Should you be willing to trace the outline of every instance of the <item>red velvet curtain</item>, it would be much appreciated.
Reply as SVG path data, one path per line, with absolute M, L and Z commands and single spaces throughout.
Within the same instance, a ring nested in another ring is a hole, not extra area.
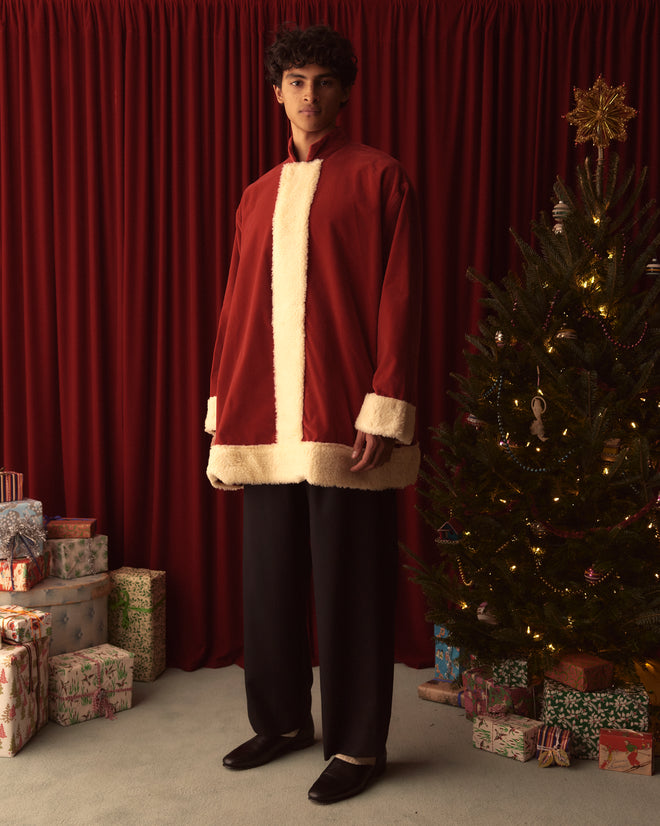
M 660 13 L 656 0 L 0 0 L 0 219 L 1 465 L 25 472 L 27 495 L 42 500 L 46 514 L 94 515 L 110 541 L 111 563 L 165 569 L 168 576 L 168 648 L 170 665 L 188 669 L 234 663 L 241 655 L 240 559 L 241 494 L 215 492 L 204 477 L 209 439 L 202 432 L 213 342 L 231 246 L 234 210 L 244 186 L 284 157 L 287 127 L 262 74 L 263 51 L 279 21 L 329 22 L 354 41 L 361 71 L 342 123 L 353 138 L 383 148 L 401 160 L 417 186 L 422 207 L 427 280 L 419 416 L 422 447 L 433 452 L 429 428 L 454 414 L 446 395 L 452 370 L 461 370 L 464 335 L 478 320 L 478 295 L 464 276 L 469 264 L 494 277 L 521 266 L 508 227 L 529 238 L 529 221 L 549 208 L 556 174 L 570 181 L 583 153 L 563 115 L 573 107 L 572 87 L 589 88 L 600 73 L 613 85 L 625 84 L 639 115 L 629 126 L 629 140 L 616 146 L 627 164 L 649 165 L 649 196 L 657 196 L 660 179 Z M 410 665 L 428 665 L 433 658 L 423 598 L 402 565 L 397 657 Z M 425 558 L 433 554 L 433 540 L 416 509 L 424 500 L 409 490 L 401 498 L 402 541 Z

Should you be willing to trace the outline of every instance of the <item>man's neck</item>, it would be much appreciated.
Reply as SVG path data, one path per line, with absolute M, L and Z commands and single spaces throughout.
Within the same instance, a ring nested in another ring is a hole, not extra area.
M 315 133 L 311 133 L 292 128 L 292 137 L 294 150 L 299 161 L 306 161 L 308 157 L 310 148 L 316 143 L 335 129 L 335 125 L 321 132 Z

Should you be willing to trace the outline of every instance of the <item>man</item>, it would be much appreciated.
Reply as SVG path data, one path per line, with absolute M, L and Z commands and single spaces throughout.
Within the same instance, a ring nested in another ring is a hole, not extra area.
M 206 427 L 214 434 L 207 472 L 212 484 L 220 488 L 244 487 L 243 579 L 245 676 L 249 720 L 257 735 L 224 757 L 226 768 L 251 769 L 314 743 L 311 700 L 312 673 L 307 625 L 311 574 L 318 633 L 324 753 L 332 761 L 309 791 L 311 801 L 330 804 L 362 792 L 383 770 L 392 699 L 394 615 L 397 570 L 396 489 L 416 482 L 420 449 L 413 443 L 420 308 L 420 248 L 414 193 L 401 165 L 380 151 L 351 142 L 335 124 L 357 74 L 352 44 L 325 25 L 305 29 L 281 28 L 266 57 L 276 99 L 284 107 L 290 126 L 289 158 L 246 188 L 237 212 L 235 244 L 217 333 Z

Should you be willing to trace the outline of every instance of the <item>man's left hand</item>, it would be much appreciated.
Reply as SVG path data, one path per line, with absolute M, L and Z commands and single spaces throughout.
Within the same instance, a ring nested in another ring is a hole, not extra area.
M 367 434 L 361 431 L 357 431 L 356 439 L 353 447 L 352 458 L 357 460 L 355 464 L 351 467 L 351 472 L 357 472 L 374 469 L 383 465 L 390 459 L 395 442 L 394 439 L 377 435 Z

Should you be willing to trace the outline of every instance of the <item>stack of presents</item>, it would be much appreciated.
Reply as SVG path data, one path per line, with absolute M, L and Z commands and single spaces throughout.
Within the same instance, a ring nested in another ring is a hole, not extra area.
M 0 471 L 0 757 L 15 756 L 49 720 L 67 726 L 103 716 L 111 718 L 132 706 L 133 681 L 153 681 L 165 670 L 165 572 L 127 567 L 108 572 L 108 537 L 97 533 L 95 518 L 62 518 L 44 519 L 42 502 L 23 497 L 23 474 Z
M 640 683 L 619 684 L 615 682 L 613 664 L 595 655 L 584 653 L 565 656 L 556 666 L 539 677 L 528 674 L 527 660 L 507 659 L 488 667 L 475 664 L 464 671 L 459 664 L 459 649 L 451 646 L 447 628 L 435 625 L 436 656 L 435 678 L 419 686 L 418 693 L 421 698 L 460 707 L 471 724 L 473 745 L 477 748 L 523 762 L 536 758 L 541 766 L 569 766 L 572 757 L 598 760 L 600 769 L 652 775 L 654 754 L 660 754 L 660 704 L 660 694 L 653 691 L 654 684 L 660 685 L 652 666 L 639 670 Z

